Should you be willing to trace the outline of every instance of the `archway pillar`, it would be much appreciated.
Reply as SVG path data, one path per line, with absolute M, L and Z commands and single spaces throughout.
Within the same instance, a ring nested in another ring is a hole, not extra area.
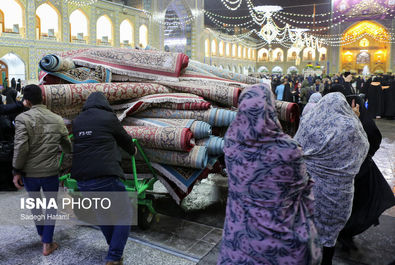
M 70 33 L 71 29 L 70 28 L 68 4 L 64 2 L 62 2 L 61 5 L 61 14 L 62 24 L 60 28 L 62 32 L 62 36 L 63 42 L 70 42 Z
M 392 73 L 395 73 L 395 44 L 393 43 L 391 43 L 390 50 L 391 53 L 390 56 L 389 71 L 392 71 Z M 391 28 L 394 29 L 395 27 L 395 19 L 392 19 L 392 23 Z
M 26 1 L 26 3 L 25 10 L 26 10 L 25 14 L 27 23 L 26 24 L 26 38 L 29 39 L 35 39 L 35 35 L 36 21 L 35 16 L 36 18 L 36 8 L 35 1 Z
M 89 21 L 89 44 L 94 45 L 96 45 L 96 41 L 97 35 L 96 37 L 97 28 L 96 30 L 97 22 L 97 18 L 98 20 L 97 14 L 97 10 L 95 6 L 96 5 L 92 5 L 90 10 Z
M 337 46 L 330 46 L 328 50 L 328 58 L 330 58 L 329 62 L 329 72 L 330 74 L 334 74 L 340 71 L 341 70 L 340 67 L 341 63 L 340 62 L 340 50 L 341 48 Z M 331 31 L 330 30 L 330 34 L 334 35 L 339 34 L 342 32 L 341 27 L 340 25 L 333 27 Z
M 114 40 L 113 41 L 114 47 L 120 47 L 120 22 L 121 24 L 119 17 L 120 17 L 120 13 L 118 12 L 115 13 L 114 21 L 112 21 L 113 25 L 113 36 Z

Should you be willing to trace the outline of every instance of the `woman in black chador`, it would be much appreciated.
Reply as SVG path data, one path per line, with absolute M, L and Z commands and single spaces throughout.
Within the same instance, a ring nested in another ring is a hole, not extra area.
M 395 80 L 392 80 L 389 85 L 389 88 L 385 89 L 384 92 L 384 116 L 390 118 L 394 119 L 395 117 Z
M 367 135 L 370 146 L 368 154 L 355 178 L 354 186 L 355 188 L 352 212 L 349 219 L 339 236 L 338 241 L 342 243 L 345 248 L 357 249 L 352 240 L 353 236 L 357 235 L 367 230 L 370 226 L 379 224 L 379 216 L 387 209 L 395 205 L 395 198 L 390 187 L 378 168 L 372 158 L 377 150 L 379 149 L 382 138 L 381 134 L 375 123 L 364 106 L 362 98 L 355 96 L 349 96 L 347 99 L 351 105 L 353 98 L 358 105 L 359 103 L 360 114 L 359 118 Z
M 371 116 L 373 118 L 381 118 L 384 112 L 384 103 L 382 87 L 379 78 L 375 77 L 368 87 L 367 92 L 368 108 L 368 112 Z

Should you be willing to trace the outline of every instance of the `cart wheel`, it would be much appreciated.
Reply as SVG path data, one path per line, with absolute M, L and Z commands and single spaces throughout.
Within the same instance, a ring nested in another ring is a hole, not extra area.
M 155 220 L 155 214 L 151 213 L 148 207 L 144 205 L 138 205 L 138 227 L 143 230 L 146 230 L 150 228 L 152 224 Z M 147 195 L 147 199 L 152 199 L 150 200 L 154 201 L 154 197 L 150 195 Z

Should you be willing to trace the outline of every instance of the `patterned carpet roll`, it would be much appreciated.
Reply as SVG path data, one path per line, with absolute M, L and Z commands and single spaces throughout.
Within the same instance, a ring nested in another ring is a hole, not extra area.
M 206 122 L 213 126 L 222 127 L 226 127 L 230 125 L 230 124 L 236 116 L 236 112 L 224 109 L 214 108 L 207 110 L 190 110 L 186 111 L 182 110 L 175 110 L 159 108 L 154 108 L 141 112 L 134 117 L 145 118 L 157 118 L 180 119 L 194 119 Z
M 283 101 L 276 101 L 275 103 L 278 116 L 279 120 L 285 121 L 293 123 L 299 123 L 300 114 L 299 110 L 299 106 L 295 103 L 292 103 Z
M 189 109 L 193 107 L 197 109 L 207 109 L 212 105 L 201 97 L 193 94 L 183 93 L 168 93 L 164 94 L 160 94 L 148 95 L 135 100 L 129 103 L 118 105 L 114 105 L 111 107 L 115 110 L 124 110 L 122 114 L 117 117 L 122 120 L 128 115 L 133 115 L 142 111 L 146 109 L 155 107 L 159 108 L 182 109 L 182 107 Z
M 207 166 L 203 169 L 196 169 L 181 167 L 177 167 L 160 164 L 156 163 L 152 163 L 152 166 L 162 174 L 158 174 L 158 178 L 161 182 L 166 188 L 172 197 L 178 204 L 191 192 L 196 181 L 203 179 L 207 177 L 209 173 L 214 172 L 219 168 L 219 164 L 216 157 L 210 157 L 208 161 Z
M 83 84 L 71 84 L 49 85 L 45 85 L 41 86 L 45 103 L 49 109 L 64 117 L 69 117 L 80 112 L 83 104 L 91 93 L 98 91 L 103 92 L 110 103 L 122 100 L 137 98 L 147 95 L 152 94 L 169 93 L 173 92 L 172 90 L 163 86 L 157 84 L 143 83 L 85 83 Z
M 286 102 L 282 101 L 276 101 L 275 103 L 278 116 L 284 132 L 290 135 L 290 136 L 294 136 L 296 132 L 298 129 L 300 119 L 300 115 L 299 106 L 295 103 Z
M 181 151 L 190 151 L 194 146 L 191 140 L 193 136 L 191 131 L 187 128 L 175 127 L 154 127 L 132 126 L 124 126 L 125 129 L 132 138 L 137 139 L 142 146 L 147 147 L 158 149 L 170 150 Z
M 243 83 L 249 84 L 253 84 L 262 83 L 262 80 L 256 78 L 241 74 L 232 72 L 228 70 L 224 69 L 220 69 L 216 67 L 193 60 L 190 60 L 189 64 L 187 68 L 187 69 L 191 69 L 192 71 L 204 73 L 209 73 L 221 78 L 237 81 Z
M 93 48 L 87 50 L 72 57 L 73 61 L 76 65 L 85 66 L 91 68 L 95 68 L 98 64 L 110 69 L 112 73 L 122 75 L 151 80 L 178 80 L 178 76 L 180 76 L 181 70 L 187 67 L 189 60 L 188 56 L 182 53 L 174 53 L 152 50 L 141 50 L 117 48 Z
M 197 146 L 205 146 L 207 147 L 209 156 L 216 156 L 224 154 L 223 147 L 224 149 L 224 139 L 220 137 L 212 136 L 208 137 L 210 138 L 205 138 L 197 140 L 196 143 Z
M 213 82 L 208 80 L 200 79 L 201 80 L 196 80 L 173 82 L 159 81 L 158 83 L 179 91 L 195 94 L 218 103 L 222 104 L 226 106 L 237 106 L 239 96 L 241 91 L 241 87 L 232 86 L 228 86 L 225 84 L 220 84 L 217 82 Z
M 70 69 L 75 68 L 75 65 L 73 61 L 69 58 L 63 58 L 59 56 L 54 54 L 44 56 L 39 63 L 39 67 L 43 70 L 49 72 L 54 72 L 70 70 Z
M 153 162 L 169 165 L 200 169 L 205 168 L 207 164 L 208 158 L 208 153 L 206 147 L 199 146 L 195 146 L 188 152 L 170 151 L 157 149 L 143 148 L 145 153 L 150 161 Z M 138 154 L 137 159 L 142 159 Z
M 48 71 L 44 73 L 40 73 L 40 82 L 45 82 L 45 84 L 66 84 L 71 83 L 75 84 L 84 83 L 109 83 L 111 80 L 112 74 L 109 69 L 107 69 L 101 66 L 98 66 L 94 69 L 83 67 L 74 68 L 66 70 L 53 72 Z
M 140 118 L 126 117 L 122 122 L 123 125 L 136 126 L 144 126 L 167 127 L 176 127 L 189 128 L 192 132 L 195 139 L 205 138 L 211 136 L 211 127 L 208 123 L 191 119 L 162 119 Z

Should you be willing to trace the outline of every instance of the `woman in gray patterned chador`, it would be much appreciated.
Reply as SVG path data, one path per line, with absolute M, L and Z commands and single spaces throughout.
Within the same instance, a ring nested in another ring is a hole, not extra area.
M 339 233 L 346 223 L 351 213 L 354 187 L 354 177 L 358 172 L 362 163 L 367 155 L 369 145 L 366 134 L 358 118 L 348 104 L 345 97 L 340 93 L 332 93 L 323 97 L 315 107 L 314 111 L 310 111 L 302 117 L 300 126 L 294 138 L 301 144 L 303 150 L 308 173 L 315 182 L 313 189 L 315 200 L 314 216 L 316 225 L 324 251 L 322 264 L 331 264 L 337 237 Z

